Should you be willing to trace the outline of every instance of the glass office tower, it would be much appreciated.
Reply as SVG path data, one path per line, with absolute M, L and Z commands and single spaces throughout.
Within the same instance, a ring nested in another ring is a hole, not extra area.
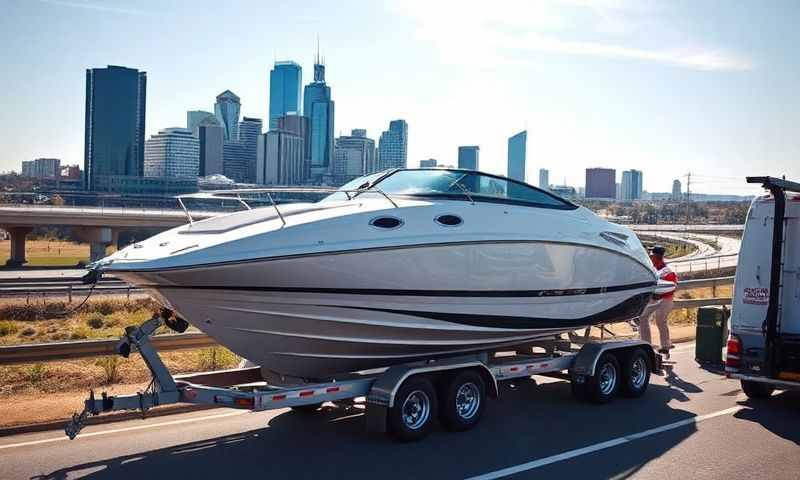
M 479 154 L 480 150 L 479 146 L 458 146 L 458 168 L 463 169 L 479 170 Z
M 301 100 L 302 67 L 293 61 L 281 61 L 276 63 L 270 73 L 269 98 L 269 129 L 276 129 L 279 118 L 291 112 L 300 112 Z
M 146 72 L 120 66 L 110 66 L 106 68 L 86 69 L 85 140 L 85 172 L 84 185 L 89 191 L 94 189 L 96 177 L 112 175 L 139 176 L 143 175 L 146 90 Z
M 390 168 L 406 168 L 407 161 L 408 126 L 406 120 L 398 119 L 390 122 L 388 130 L 383 132 L 379 138 L 377 167 L 374 171 L 378 171 Z M 372 171 L 368 171 L 364 173 L 374 173 Z
M 216 97 L 215 110 L 215 115 L 224 128 L 225 141 L 238 141 L 238 132 L 240 112 L 240 98 L 228 89 Z
M 507 160 L 507 176 L 512 179 L 524 182 L 526 178 L 526 153 L 527 131 L 522 131 L 508 139 Z

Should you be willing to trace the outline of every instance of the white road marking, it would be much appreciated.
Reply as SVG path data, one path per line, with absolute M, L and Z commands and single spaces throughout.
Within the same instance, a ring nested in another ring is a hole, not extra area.
M 558 454 L 477 476 L 471 477 L 466 480 L 491 480 L 505 477 L 578 457 L 614 447 L 647 437 L 689 425 L 693 425 L 712 418 L 732 414 L 744 408 L 740 406 L 733 407 L 711 413 L 690 418 L 640 432 L 613 439 L 578 449 L 568 451 Z
M 76 440 L 84 438 L 145 429 L 174 425 L 190 423 L 199 421 L 216 419 L 245 414 L 251 412 L 247 411 L 235 411 L 218 414 L 164 422 L 151 424 L 134 426 L 88 433 L 83 433 L 78 436 Z M 30 441 L 12 444 L 0 445 L 0 450 L 28 446 L 50 443 L 69 440 L 68 436 L 64 435 L 57 437 Z

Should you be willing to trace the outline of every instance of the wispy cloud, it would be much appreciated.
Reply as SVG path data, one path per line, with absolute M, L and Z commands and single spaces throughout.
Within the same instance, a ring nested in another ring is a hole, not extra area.
M 39 0 L 40 2 L 56 6 L 70 8 L 74 8 L 126 15 L 143 16 L 148 14 L 144 10 L 134 9 L 133 8 L 121 7 L 93 2 L 76 0 Z
M 408 0 L 399 7 L 399 12 L 411 16 L 416 24 L 418 39 L 431 43 L 445 62 L 488 65 L 526 64 L 523 53 L 532 52 L 559 55 L 583 56 L 662 63 L 679 67 L 711 71 L 747 71 L 755 67 L 749 58 L 724 49 L 693 45 L 659 45 L 653 35 L 637 36 L 631 33 L 638 30 L 637 18 L 657 16 L 657 12 L 643 11 L 642 4 L 628 4 L 621 0 L 511 0 L 498 5 L 492 2 Z

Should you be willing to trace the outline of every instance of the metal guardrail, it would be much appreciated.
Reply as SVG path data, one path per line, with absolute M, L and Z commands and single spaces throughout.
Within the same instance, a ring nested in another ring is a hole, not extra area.
M 115 355 L 119 339 L 88 340 L 7 346 L 0 347 L 0 365 L 5 365 L 75 359 L 100 356 Z M 152 337 L 151 342 L 159 351 L 167 351 L 207 347 L 217 345 L 213 339 L 204 333 L 195 332 L 191 333 L 159 335 Z

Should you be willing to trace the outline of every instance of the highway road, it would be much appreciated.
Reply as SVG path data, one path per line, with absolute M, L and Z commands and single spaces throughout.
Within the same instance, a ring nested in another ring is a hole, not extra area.
M 478 428 L 464 433 L 435 432 L 421 443 L 397 444 L 382 435 L 366 435 L 360 411 L 328 408 L 311 415 L 284 410 L 256 413 L 219 409 L 172 416 L 87 427 L 76 441 L 67 441 L 61 432 L 45 432 L 0 438 L 0 479 L 129 478 L 137 480 L 163 478 L 445 478 L 638 478 L 663 480 L 667 478 L 745 478 L 796 479 L 800 470 L 800 392 L 779 393 L 767 401 L 748 402 L 741 392 L 738 383 L 698 368 L 693 360 L 693 345 L 680 345 L 673 355 L 676 364 L 665 377 L 655 377 L 647 394 L 639 400 L 621 399 L 602 407 L 573 401 L 568 383 L 536 376 L 536 380 L 503 385 L 501 399 L 491 401 Z
M 681 240 L 691 243 L 698 248 L 694 253 L 668 261 L 671 267 L 678 273 L 694 272 L 724 268 L 735 267 L 738 262 L 738 255 L 741 245 L 741 239 L 709 234 L 691 234 L 657 231 L 659 232 L 646 232 L 651 237 Z M 715 243 L 717 248 L 713 247 Z

